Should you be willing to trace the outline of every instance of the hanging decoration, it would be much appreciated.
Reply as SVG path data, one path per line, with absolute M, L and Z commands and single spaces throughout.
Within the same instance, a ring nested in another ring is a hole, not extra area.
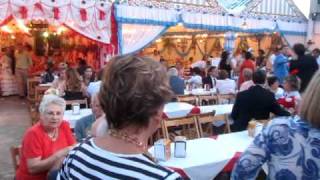
M 83 21 L 87 21 L 87 13 L 86 9 L 82 8 L 80 10 L 81 20 Z
M 25 6 L 21 6 L 19 10 L 19 12 L 21 16 L 22 19 L 26 19 L 28 15 L 28 10 Z
M 2 24 L 11 16 L 16 19 L 21 19 L 25 21 L 24 23 L 31 20 L 36 19 L 47 20 L 49 24 L 64 25 L 70 28 L 80 34 L 90 39 L 106 44 L 110 44 L 111 30 L 111 11 L 112 3 L 105 1 L 81 0 L 83 1 L 55 0 L 33 0 L 29 1 L 23 0 L 2 0 L 0 4 L 1 12 L 7 12 L 5 13 L 0 13 L 0 24 Z
M 215 52 L 221 52 L 222 50 L 221 41 L 220 43 L 220 39 L 221 38 L 217 37 L 213 39 L 215 40 L 214 41 L 213 44 L 210 49 L 210 50 L 207 51 L 209 55 L 212 55 L 214 51 Z
M 240 37 L 240 42 L 236 50 L 236 52 L 239 52 L 248 50 L 249 46 L 248 44 L 247 37 Z

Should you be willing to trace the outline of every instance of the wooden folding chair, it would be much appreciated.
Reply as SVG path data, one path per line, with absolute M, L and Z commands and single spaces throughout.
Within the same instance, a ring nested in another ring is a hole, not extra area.
M 180 95 L 176 97 L 178 102 L 184 102 L 189 103 L 195 105 L 197 104 L 197 100 L 198 100 L 197 96 L 189 95 Z
M 85 99 L 71 100 L 66 100 L 66 104 L 67 106 L 71 106 L 73 103 L 77 103 L 81 105 L 84 105 L 86 109 L 87 107 L 88 109 L 88 102 L 86 97 Z
M 199 104 L 202 105 L 203 101 L 209 102 L 208 103 L 208 105 L 210 101 L 214 103 L 212 104 L 217 104 L 218 102 L 218 96 L 216 95 L 202 95 L 204 96 L 199 96 Z
M 235 100 L 236 95 L 234 94 L 219 94 L 217 95 L 218 97 L 218 103 L 221 104 L 229 104 L 234 102 Z
M 21 151 L 21 146 L 13 146 L 10 148 L 10 152 L 14 168 L 15 171 L 19 168 Z
M 201 137 L 205 137 L 204 128 L 205 127 L 207 127 L 208 133 L 206 134 L 212 135 L 212 124 L 214 121 L 223 120 L 225 123 L 225 133 L 231 133 L 230 126 L 228 119 L 228 115 L 215 115 L 215 111 L 212 112 L 206 113 L 205 114 L 201 114 L 197 116 L 198 120 L 200 133 Z M 209 124 L 209 127 L 204 125 L 206 125 Z
M 175 138 L 170 138 L 169 132 L 169 128 L 175 128 L 182 127 L 182 129 L 180 135 L 187 136 L 189 139 L 200 138 L 200 133 L 198 124 L 197 120 L 196 115 L 188 115 L 187 117 L 177 118 L 164 119 L 162 122 L 162 129 L 164 137 L 164 138 L 168 138 L 172 140 Z M 192 128 L 189 126 L 192 126 L 193 124 L 195 133 L 191 133 Z M 195 136 L 192 135 L 195 134 Z M 187 130 L 186 128 L 187 125 Z
M 35 89 L 35 103 L 36 105 L 40 104 L 41 101 L 43 96 L 44 96 L 45 92 L 51 87 L 49 86 L 36 86 Z
M 28 100 L 32 103 L 36 102 L 35 101 L 35 87 L 40 84 L 41 79 L 39 77 L 33 77 L 35 78 L 30 78 L 27 80 L 27 84 Z

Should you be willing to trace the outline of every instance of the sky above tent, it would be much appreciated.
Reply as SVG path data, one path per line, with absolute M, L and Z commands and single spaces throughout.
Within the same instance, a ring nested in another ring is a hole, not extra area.
M 253 0 L 217 0 L 221 6 L 222 6 L 229 12 L 233 14 L 238 14 L 245 9 L 247 4 L 251 2 Z M 294 1 L 298 7 L 305 15 L 307 17 L 309 16 L 310 6 L 310 1 L 312 0 L 294 0 Z

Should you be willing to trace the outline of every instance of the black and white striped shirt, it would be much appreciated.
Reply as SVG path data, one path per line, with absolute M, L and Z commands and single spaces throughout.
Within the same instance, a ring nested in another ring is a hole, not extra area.
M 72 179 L 79 179 L 83 180 L 90 179 L 143 179 L 149 180 L 154 179 L 163 179 L 167 180 L 182 179 L 177 173 L 160 166 L 156 164 L 143 154 L 129 155 L 117 154 L 107 151 L 96 146 L 92 138 L 91 139 L 79 145 L 71 151 L 64 161 L 62 166 L 58 173 L 57 180 L 63 179 L 67 180 Z

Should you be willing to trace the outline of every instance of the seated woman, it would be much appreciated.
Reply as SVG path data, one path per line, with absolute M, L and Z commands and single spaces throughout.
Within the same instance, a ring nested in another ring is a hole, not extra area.
M 236 90 L 236 82 L 233 80 L 228 78 L 228 72 L 225 70 L 220 70 L 219 73 L 219 80 L 217 80 L 216 89 L 217 87 L 217 92 L 220 94 L 235 94 Z
M 267 163 L 268 167 L 268 175 L 267 179 L 286 179 L 290 180 L 297 179 L 320 179 L 319 169 L 320 170 L 319 152 L 320 132 L 320 110 L 319 112 L 320 96 L 319 90 L 320 88 L 320 72 L 318 71 L 314 76 L 303 96 L 302 100 L 301 109 L 299 113 L 300 118 L 298 119 L 292 117 L 286 118 L 277 118 L 270 122 L 255 139 L 248 149 L 244 152 L 233 170 L 231 179 L 236 180 L 242 179 L 249 180 L 254 180 L 264 164 Z
M 58 90 L 59 92 L 59 96 L 64 96 L 66 84 L 66 73 L 67 67 L 65 63 L 60 63 L 58 69 L 57 73 L 58 77 L 57 79 L 54 79 L 53 83 L 52 81 L 52 85 L 51 87 Z
M 58 179 L 143 179 L 180 179 L 178 174 L 155 163 L 145 154 L 148 150 L 147 141 L 159 127 L 162 120 L 162 116 L 164 104 L 169 101 L 172 95 L 168 82 L 166 71 L 160 63 L 148 58 L 144 58 L 135 56 L 119 56 L 110 61 L 107 67 L 99 95 L 99 99 L 103 110 L 105 113 L 109 128 L 106 136 L 93 138 L 77 146 L 66 158 L 58 174 Z
M 202 83 L 201 70 L 199 67 L 194 67 L 192 70 L 192 74 L 191 78 L 186 81 L 189 85 L 190 84 L 193 89 L 197 88 L 201 88 L 202 87 Z
M 87 88 L 90 83 L 95 81 L 95 76 L 93 70 L 90 66 L 87 66 L 84 71 L 84 73 L 82 77 L 84 85 L 85 85 Z
M 277 77 L 275 76 L 270 76 L 272 77 L 268 77 L 267 81 L 269 89 L 269 90 L 275 94 L 275 98 L 278 100 L 280 98 L 284 96 L 284 91 L 280 86 L 279 88 L 280 83 Z
M 55 78 L 54 69 L 54 64 L 50 62 L 49 63 L 48 61 L 47 66 L 45 73 L 41 75 L 41 83 L 43 83 L 44 84 L 53 82 Z
M 69 68 L 66 72 L 66 80 L 65 87 L 64 96 L 63 96 L 65 100 L 69 100 L 84 99 L 87 95 L 86 88 L 78 72 L 73 68 Z
M 297 76 L 293 75 L 289 75 L 289 76 L 285 78 L 284 83 L 284 88 L 285 92 L 283 97 L 278 99 L 278 103 L 281 105 L 293 114 L 297 112 L 298 105 L 299 105 L 301 100 L 301 96 L 299 92 L 300 88 L 300 80 Z
M 19 169 L 17 170 L 16 177 L 17 180 L 41 180 L 46 179 L 47 173 L 53 166 L 56 162 L 63 158 L 67 155 L 69 151 L 75 143 L 75 139 L 74 139 L 70 128 L 68 122 L 62 121 L 65 107 L 65 101 L 61 98 L 55 95 L 45 95 L 42 100 L 39 107 L 40 115 L 40 121 L 29 129 L 28 129 L 23 138 L 21 150 L 20 163 Z

